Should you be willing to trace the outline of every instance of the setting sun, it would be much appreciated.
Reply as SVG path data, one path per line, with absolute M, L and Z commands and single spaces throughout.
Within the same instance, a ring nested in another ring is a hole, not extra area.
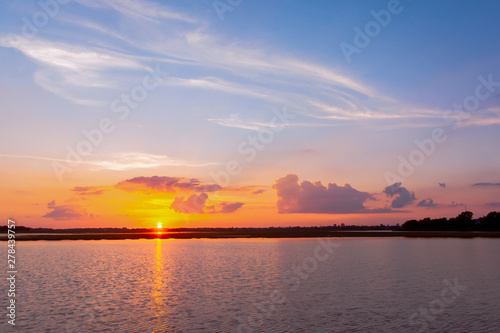
M 160 229 L 162 228 L 162 223 L 160 222 L 157 223 L 157 228 Z

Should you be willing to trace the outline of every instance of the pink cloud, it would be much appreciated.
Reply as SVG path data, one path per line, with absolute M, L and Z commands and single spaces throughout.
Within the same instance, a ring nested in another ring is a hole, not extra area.
M 277 180 L 272 188 L 277 191 L 278 199 L 277 205 L 279 213 L 286 213 L 284 214 L 296 213 L 340 214 L 386 212 L 391 211 L 388 209 L 380 209 L 370 210 L 364 207 L 364 202 L 374 198 L 370 193 L 358 191 L 347 184 L 340 186 L 330 183 L 326 186 L 322 185 L 320 181 L 316 182 L 304 181 L 299 185 L 299 177 L 294 174 L 290 174 Z

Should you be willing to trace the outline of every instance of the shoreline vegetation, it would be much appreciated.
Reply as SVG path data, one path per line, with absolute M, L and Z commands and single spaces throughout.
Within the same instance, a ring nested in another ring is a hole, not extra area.
M 230 238 L 301 238 L 324 237 L 441 237 L 467 238 L 480 237 L 500 238 L 500 212 L 491 212 L 487 215 L 475 220 L 471 211 L 461 212 L 456 218 L 445 218 L 435 219 L 425 218 L 421 220 L 410 220 L 401 225 L 389 225 L 367 226 L 336 224 L 329 226 L 305 227 L 234 228 L 165 228 L 161 229 L 153 228 L 76 228 L 64 229 L 16 227 L 16 240 L 113 240 L 136 239 L 175 239 Z M 0 226 L 0 240 L 7 240 L 7 226 Z

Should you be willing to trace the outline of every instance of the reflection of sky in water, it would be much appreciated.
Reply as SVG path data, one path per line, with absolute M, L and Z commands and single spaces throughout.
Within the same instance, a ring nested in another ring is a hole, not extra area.
M 497 287 L 500 271 L 494 254 L 500 250 L 500 243 L 493 239 L 334 239 L 340 246 L 305 279 L 300 279 L 300 286 L 295 290 L 281 278 L 284 273 L 313 255 L 317 243 L 314 239 L 280 240 L 182 240 L 18 242 L 19 269 L 16 300 L 18 314 L 16 330 L 35 332 L 50 331 L 65 332 L 108 331 L 187 332 L 192 331 L 235 332 L 242 323 L 258 331 L 286 332 L 293 331 L 322 332 L 383 331 L 414 332 L 421 326 L 409 326 L 408 317 L 440 296 L 444 280 L 458 278 L 459 283 L 468 287 L 455 301 L 447 305 L 444 312 L 428 323 L 430 331 L 483 331 L 500 325 L 500 317 L 496 309 L 500 293 Z M 270 294 L 278 290 L 286 299 L 284 303 L 273 303 Z M 9 327 L 1 326 L 5 332 L 15 331 Z M 5 288 L 7 282 L 1 281 L 0 287 Z

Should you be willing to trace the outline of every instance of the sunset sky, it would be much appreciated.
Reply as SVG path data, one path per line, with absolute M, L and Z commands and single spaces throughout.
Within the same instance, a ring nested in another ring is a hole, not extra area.
M 115 0 L 1 1 L 0 6 L 0 86 L 1 114 L 0 128 L 1 226 L 10 218 L 23 226 L 63 228 L 82 227 L 155 227 L 159 221 L 164 227 L 267 226 L 354 224 L 396 224 L 412 218 L 456 216 L 467 207 L 477 218 L 500 208 L 500 1 L 244 1 L 182 0 L 171 1 Z

